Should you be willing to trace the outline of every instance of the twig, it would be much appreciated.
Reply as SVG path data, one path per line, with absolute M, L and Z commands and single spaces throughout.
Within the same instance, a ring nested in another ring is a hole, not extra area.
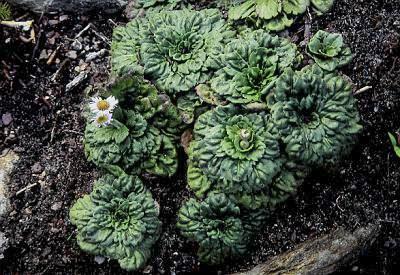
M 118 26 L 112 19 L 108 19 L 109 22 L 115 26 L 113 27 L 117 27 Z
M 59 45 L 54 52 L 50 55 L 49 59 L 48 59 L 46 64 L 49 65 L 52 63 L 58 51 L 61 47 L 61 45 Z
M 0 21 L 0 24 L 5 26 L 17 28 L 17 27 L 21 27 L 25 30 L 29 30 L 32 26 L 33 21 L 32 20 L 28 20 L 28 21 L 21 22 L 11 21 Z
M 8 81 L 12 80 L 12 79 L 7 70 L 6 69 L 5 67 L 3 70 L 3 72 L 4 76 L 8 79 L 6 80 L 10 80 Z
M 394 59 L 393 64 L 390 70 L 389 69 L 389 74 L 391 74 L 395 67 L 398 59 L 398 56 L 395 56 Z
M 50 138 L 50 143 L 49 141 L 50 145 L 53 141 L 55 133 L 56 123 L 54 123 L 51 131 Z
M 336 199 L 336 205 L 341 212 L 345 212 L 345 210 L 341 208 L 339 204 L 339 200 L 342 196 L 343 195 L 339 195 Z
M 37 40 L 36 39 L 36 43 L 32 53 L 31 62 L 33 61 L 35 57 L 39 47 L 39 43 L 43 33 L 43 31 L 44 30 L 40 29 Z
M 69 64 L 70 59 L 68 58 L 66 59 L 61 63 L 59 68 L 54 74 L 51 78 L 51 81 L 55 82 L 61 72 L 66 65 L 68 62 Z
M 304 39 L 302 43 L 304 43 L 304 45 L 307 45 L 312 35 L 311 32 L 312 25 L 312 21 L 313 19 L 311 14 L 308 8 L 307 9 L 307 16 L 305 21 L 304 34 Z
M 66 85 L 65 90 L 67 92 L 73 89 L 83 82 L 88 77 L 88 73 L 85 71 L 83 71 L 70 82 Z
M 92 23 L 90 23 L 74 37 L 76 38 L 74 39 L 80 38 L 78 37 L 82 36 L 82 34 L 86 32 L 88 29 L 92 27 Z
M 28 38 L 25 37 L 21 35 L 19 37 L 22 42 L 26 43 L 30 43 L 30 42 L 34 43 L 32 37 Z
M 28 14 L 30 13 L 25 13 L 25 14 L 21 16 L 14 20 L 16 21 L 20 21 L 30 15 Z
M 22 193 L 32 188 L 33 187 L 34 187 L 38 184 L 37 182 L 32 184 L 31 184 L 23 188 L 16 192 L 16 196 L 17 196 Z
M 110 43 L 108 38 L 101 33 L 98 33 L 96 30 L 92 29 L 93 33 L 106 43 L 106 44 L 111 45 L 111 43 Z
M 373 88 L 372 86 L 366 86 L 360 89 L 355 92 L 354 91 L 354 95 L 357 95 L 367 91 Z

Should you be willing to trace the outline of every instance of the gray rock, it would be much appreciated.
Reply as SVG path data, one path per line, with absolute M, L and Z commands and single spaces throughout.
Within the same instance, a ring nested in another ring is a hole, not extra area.
M 7 126 L 11 123 L 13 119 L 11 113 L 6 113 L 2 115 L 2 121 L 5 126 Z
M 75 59 L 79 56 L 77 56 L 77 52 L 74 50 L 68 52 L 67 51 L 66 56 L 71 59 Z
M 96 263 L 100 265 L 104 263 L 105 262 L 105 258 L 102 256 L 95 256 L 95 258 L 94 259 Z
M 80 73 L 80 74 L 74 78 L 71 82 L 67 84 L 65 89 L 67 93 L 68 92 L 76 87 L 80 84 L 88 77 L 88 73 L 85 71 L 81 72 Z
M 55 203 L 51 206 L 51 210 L 56 211 L 60 210 L 62 206 L 62 203 L 61 202 L 57 202 Z
M 9 184 L 10 180 L 10 173 L 12 172 L 15 162 L 20 158 L 13 151 L 9 150 L 10 151 L 4 151 L 0 156 L 0 220 L 6 215 L 9 209 L 8 187 L 6 186 Z
M 297 246 L 292 250 L 281 254 L 271 258 L 266 262 L 258 265 L 249 271 L 231 274 L 232 275 L 255 275 L 278 274 L 301 274 L 305 275 L 318 274 L 332 274 L 357 261 L 362 252 L 370 246 L 376 239 L 380 231 L 380 226 L 377 224 L 371 224 L 359 228 L 353 232 L 340 228 L 332 232 L 313 239 L 310 239 Z
M 43 168 L 39 162 L 36 162 L 31 168 L 32 173 L 35 174 L 40 174 L 43 170 Z
M 0 260 L 4 258 L 4 255 L 3 254 L 8 247 L 9 247 L 8 243 L 8 239 L 3 232 L 0 232 Z
M 55 11 L 59 11 L 76 12 L 76 11 L 87 12 L 93 10 L 100 10 L 107 13 L 113 13 L 118 11 L 125 7 L 128 1 L 129 0 L 8 0 L 11 4 L 19 7 L 23 7 L 31 10 L 37 13 L 41 13 L 46 10 L 49 12 Z

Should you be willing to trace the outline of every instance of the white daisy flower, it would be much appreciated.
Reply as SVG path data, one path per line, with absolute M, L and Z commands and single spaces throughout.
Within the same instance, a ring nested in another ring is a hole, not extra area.
M 92 98 L 92 100 L 89 105 L 91 111 L 95 113 L 107 111 L 111 113 L 118 103 L 118 100 L 113 96 L 109 96 L 108 98 L 104 99 L 97 97 Z
M 112 119 L 112 114 L 108 111 L 100 111 L 94 116 L 93 120 L 94 124 L 98 127 L 107 126 L 111 123 Z

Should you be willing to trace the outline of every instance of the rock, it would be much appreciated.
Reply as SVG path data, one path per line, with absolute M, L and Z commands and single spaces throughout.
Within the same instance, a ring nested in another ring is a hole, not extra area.
M 150 265 L 149 265 L 145 267 L 142 271 L 143 274 L 152 274 L 153 272 L 153 267 Z
M 68 52 L 67 51 L 66 56 L 71 59 L 76 59 L 77 57 L 77 52 L 73 50 Z
M 61 202 L 57 202 L 55 203 L 51 206 L 51 210 L 56 211 L 60 210 L 62 206 L 62 203 Z
M 87 55 L 85 61 L 86 62 L 90 62 L 100 57 L 104 56 L 104 54 L 108 51 L 105 49 L 101 49 L 100 51 L 96 52 L 92 52 L 88 54 Z
M 68 20 L 69 16 L 67 15 L 62 15 L 59 17 L 59 21 L 62 22 L 66 20 Z
M 69 83 L 66 86 L 66 92 L 68 92 L 75 88 L 76 87 L 84 81 L 88 77 L 88 73 L 85 71 L 83 71 L 77 76 Z
M 32 10 L 33 12 L 41 14 L 44 11 L 50 12 L 57 11 L 61 11 L 74 12 L 79 11 L 84 13 L 89 11 L 96 10 L 100 10 L 107 13 L 113 13 L 119 11 L 127 5 L 128 0 L 8 0 L 10 4 Z
M 9 246 L 8 243 L 8 239 L 3 232 L 0 232 L 0 260 L 4 258 L 4 255 L 3 254 L 8 247 Z
M 71 46 L 74 50 L 78 51 L 82 50 L 83 47 L 81 42 L 78 40 L 74 40 L 74 41 Z
M 104 257 L 100 256 L 95 256 L 95 258 L 94 259 L 96 263 L 100 265 L 104 263 L 105 259 Z
M 49 56 L 48 55 L 46 49 L 43 49 L 40 54 L 39 59 L 40 60 L 47 60 Z
M 309 240 L 299 245 L 292 250 L 274 257 L 262 264 L 258 265 L 249 271 L 245 272 L 232 274 L 233 275 L 253 275 L 276 274 L 331 274 L 341 270 L 345 267 L 353 264 L 360 255 L 362 251 L 373 243 L 379 234 L 380 229 L 379 225 L 371 224 L 365 227 L 362 227 L 353 232 L 340 228 L 328 234 L 323 235 L 317 238 Z
M 40 163 L 38 162 L 36 162 L 31 168 L 32 173 L 35 174 L 40 174 L 43 170 L 43 169 Z
M 10 181 L 10 173 L 12 172 L 15 162 L 19 159 L 18 155 L 13 152 L 14 151 L 8 150 L 10 151 L 3 151 L 0 158 L 0 221 L 6 215 L 9 209 L 8 187 L 7 187 Z
M 7 126 L 11 123 L 13 119 L 11 113 L 6 113 L 2 115 L 2 121 L 5 126 Z
M 57 20 L 50 20 L 48 21 L 49 25 L 53 26 L 58 24 L 60 22 Z

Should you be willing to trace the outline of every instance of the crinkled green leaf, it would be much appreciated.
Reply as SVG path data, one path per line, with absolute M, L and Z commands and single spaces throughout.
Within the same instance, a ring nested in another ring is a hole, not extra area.
M 211 194 L 202 202 L 191 199 L 182 206 L 178 214 L 178 221 L 177 226 L 180 230 L 183 236 L 199 243 L 199 248 L 198 253 L 200 261 L 210 264 L 220 264 L 229 258 L 234 258 L 244 254 L 247 250 L 247 246 L 251 233 L 250 227 L 242 221 L 240 209 L 224 194 Z
M 237 20 L 244 19 L 251 16 L 255 11 L 256 9 L 255 0 L 251 0 L 253 1 L 245 1 L 243 4 L 235 6 L 230 8 L 228 16 L 229 16 L 229 19 L 233 20 Z
M 356 139 L 356 135 L 362 128 L 359 124 L 359 117 L 351 87 L 344 79 L 334 74 L 325 74 L 315 65 L 296 72 L 289 68 L 278 80 L 273 94 L 274 102 L 271 108 L 272 120 L 286 144 L 286 151 L 290 158 L 311 166 L 320 166 L 335 162 L 349 152 Z
M 185 126 L 176 108 L 169 100 L 167 106 L 163 96 L 158 94 L 157 89 L 141 77 L 133 76 L 125 76 L 116 80 L 104 94 L 112 95 L 118 99 L 118 105 L 113 111 L 113 119 L 111 125 L 99 128 L 92 123 L 88 122 L 85 133 L 84 147 L 87 158 L 101 168 L 115 175 L 121 175 L 122 173 L 139 174 L 144 170 L 162 176 L 171 176 L 177 171 L 177 160 L 176 147 L 165 135 L 178 139 Z
M 281 164 L 279 160 L 280 151 L 277 138 L 270 133 L 268 118 L 265 114 L 242 113 L 233 106 L 224 107 L 220 106 L 215 109 L 207 112 L 200 116 L 195 125 L 195 139 L 191 144 L 189 150 L 189 166 L 188 175 L 189 185 L 197 195 L 201 197 L 207 192 L 215 190 L 234 194 L 238 193 L 249 194 L 262 190 L 270 184 L 279 171 Z
M 217 72 L 215 77 L 211 79 L 211 87 L 215 94 L 223 101 L 227 101 L 236 104 L 240 104 L 261 103 L 265 102 L 265 97 L 268 91 L 272 89 L 277 78 L 287 67 L 295 67 L 301 59 L 301 56 L 297 50 L 296 46 L 286 39 L 271 35 L 263 30 L 245 32 L 240 38 L 232 40 L 226 47 L 221 57 L 221 63 L 227 64 Z
M 193 92 L 190 92 L 178 98 L 177 103 L 177 108 L 179 113 L 182 120 L 185 124 L 192 124 L 197 117 L 202 113 L 204 109 L 208 108 L 202 104 L 204 101 L 201 96 Z M 197 87 L 196 90 L 197 92 Z
M 294 19 L 290 18 L 285 14 L 282 14 L 284 15 L 279 16 L 264 23 L 267 30 L 273 31 L 276 32 L 282 31 L 287 28 L 291 26 L 294 22 Z
M 125 175 L 118 177 L 108 175 L 95 182 L 93 192 L 77 201 L 70 211 L 70 217 L 71 223 L 77 226 L 77 241 L 82 250 L 95 255 L 102 255 L 119 261 L 121 268 L 125 269 L 129 271 L 138 269 L 144 266 L 150 256 L 150 250 L 159 237 L 161 228 L 161 223 L 158 218 L 158 211 L 155 203 L 149 191 L 145 189 L 141 181 L 137 178 Z
M 293 24 L 295 16 L 305 13 L 310 4 L 310 0 L 248 0 L 230 8 L 229 13 L 229 19 L 234 20 L 244 20 L 250 24 L 254 24 L 258 27 L 265 28 L 271 31 L 281 31 Z
M 335 1 L 336 0 L 311 0 L 311 2 L 313 5 L 319 12 L 324 13 L 328 12 L 332 7 Z
M 118 143 L 116 144 L 121 143 L 126 140 L 129 134 L 129 129 L 124 125 L 115 119 L 110 126 L 98 128 L 94 135 L 94 139 L 95 138 L 97 142 L 103 143 L 107 143 L 111 141 Z
M 140 62 L 139 52 L 140 45 L 142 38 L 140 31 L 141 26 L 144 24 L 144 19 L 137 19 L 130 22 L 124 27 L 119 27 L 115 28 L 113 34 L 113 38 L 111 48 L 111 54 L 112 58 L 111 60 L 112 70 L 115 75 L 123 76 L 128 75 L 136 74 L 141 75 L 143 74 L 143 68 Z
M 351 62 L 352 58 L 351 50 L 344 44 L 342 35 L 338 34 L 334 34 L 330 33 L 320 30 L 312 37 L 308 45 L 308 51 L 311 56 L 319 66 L 323 69 L 327 71 L 332 72 L 341 67 Z
M 176 149 L 171 139 L 163 134 L 160 146 L 156 146 L 156 150 L 152 152 L 152 157 L 148 159 L 148 160 L 144 162 L 143 167 L 147 172 L 157 175 L 171 176 L 175 174 L 177 170 L 178 166 L 177 155 Z
M 159 88 L 167 93 L 174 94 L 178 92 L 188 91 L 208 79 L 211 72 L 216 69 L 217 64 L 215 58 L 226 39 L 232 36 L 233 32 L 229 30 L 218 10 L 208 9 L 199 11 L 183 10 L 167 12 L 154 13 L 148 16 L 147 28 L 143 27 L 143 34 L 144 38 L 142 42 L 140 52 L 146 75 L 153 79 Z
M 280 1 L 281 0 L 256 0 L 255 9 L 257 16 L 263 19 L 270 19 L 275 17 L 280 13 L 282 12 L 282 5 Z
M 294 15 L 298 15 L 302 14 L 306 12 L 307 8 L 310 4 L 310 0 L 282 0 L 283 11 L 287 14 Z
M 163 96 L 162 104 L 159 111 L 153 120 L 153 124 L 156 128 L 160 129 L 162 133 L 176 140 L 180 138 L 181 135 L 187 126 L 177 107 L 173 104 L 166 94 L 164 98 Z
M 126 76 L 123 78 L 118 78 L 111 86 L 108 93 L 110 95 L 112 95 L 118 99 L 118 103 L 121 108 L 125 110 L 132 110 L 138 113 L 146 119 L 153 117 L 160 107 L 161 103 L 159 99 L 158 93 L 156 88 L 151 84 L 146 82 L 143 78 L 139 77 L 131 76 Z

